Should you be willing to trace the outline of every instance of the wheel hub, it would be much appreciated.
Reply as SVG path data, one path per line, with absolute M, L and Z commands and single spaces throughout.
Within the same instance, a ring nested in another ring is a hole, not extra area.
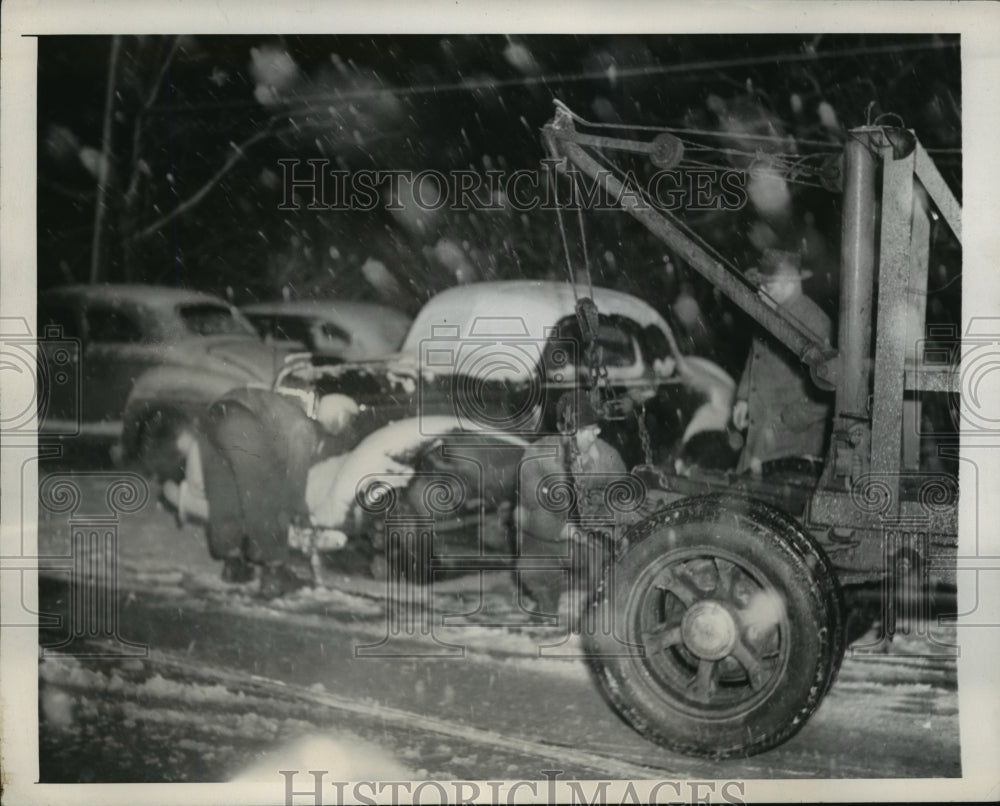
M 702 659 L 714 661 L 720 660 L 732 653 L 738 639 L 738 629 L 735 619 L 727 607 L 715 600 L 702 600 L 692 605 L 684 615 L 681 626 L 682 640 L 689 650 Z

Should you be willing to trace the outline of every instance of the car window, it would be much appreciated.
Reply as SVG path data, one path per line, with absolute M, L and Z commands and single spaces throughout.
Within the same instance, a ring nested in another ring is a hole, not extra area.
M 636 326 L 622 317 L 613 317 L 601 315 L 599 319 L 598 328 L 598 343 L 602 349 L 603 362 L 606 367 L 633 367 L 640 361 L 635 334 Z M 556 328 L 557 340 L 570 341 L 574 344 L 577 363 L 583 364 L 583 354 L 586 346 L 582 337 L 578 321 L 574 315 L 560 321 Z M 546 366 L 551 367 L 560 362 L 556 354 L 562 350 L 557 341 L 550 341 L 546 348 Z
M 280 328 L 277 318 L 272 314 L 246 314 L 247 318 L 260 336 L 265 339 L 274 340 L 272 339 L 285 340 L 288 338 Z
M 292 342 L 304 348 L 312 350 L 315 346 L 314 334 L 322 335 L 320 327 L 315 320 L 308 317 L 266 314 L 248 314 L 248 317 L 258 332 L 264 339 L 282 342 Z
M 341 328 L 330 322 L 322 322 L 314 325 L 313 332 L 314 349 L 320 352 L 336 353 L 345 351 L 351 344 L 351 336 Z
M 289 341 L 296 341 L 308 346 L 310 342 L 310 322 L 307 318 L 288 316 L 279 316 L 274 319 L 270 335 L 275 339 Z
M 81 337 L 78 318 L 75 310 L 69 307 L 44 305 L 39 308 L 37 316 L 37 328 L 40 335 L 44 338 L 49 330 L 55 328 L 61 329 L 60 338 L 73 338 L 77 339 Z
M 648 361 L 652 361 L 670 357 L 672 352 L 670 346 L 667 336 L 661 328 L 652 324 L 645 327 L 642 332 L 642 345 Z
M 263 338 L 273 336 L 274 320 L 273 316 L 269 316 L 260 314 L 246 313 L 246 317 L 250 322 L 257 332 Z
M 604 364 L 610 367 L 626 367 L 633 366 L 638 359 L 635 340 L 631 332 L 624 329 L 617 323 L 601 322 L 599 326 L 598 341 L 602 349 Z
M 87 310 L 85 315 L 89 340 L 95 342 L 137 343 L 144 340 L 142 330 L 137 321 L 130 314 L 118 309 L 108 308 L 92 307 Z
M 332 323 L 328 322 L 323 322 L 319 329 L 322 336 L 329 341 L 343 342 L 348 345 L 351 341 L 351 337 L 346 331 Z
M 224 305 L 209 303 L 195 303 L 178 306 L 178 313 L 186 329 L 193 334 L 203 336 L 226 335 L 257 335 L 252 326 L 241 316 L 237 314 L 230 308 Z

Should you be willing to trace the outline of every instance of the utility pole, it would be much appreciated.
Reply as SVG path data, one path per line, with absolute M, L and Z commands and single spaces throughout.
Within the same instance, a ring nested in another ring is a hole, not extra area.
M 103 120 L 101 156 L 98 166 L 98 181 L 92 243 L 90 274 L 89 280 L 92 284 L 98 282 L 100 276 L 102 235 L 104 224 L 108 178 L 110 170 L 113 115 L 117 82 L 117 75 L 121 44 L 121 35 L 112 36 L 109 60 Z

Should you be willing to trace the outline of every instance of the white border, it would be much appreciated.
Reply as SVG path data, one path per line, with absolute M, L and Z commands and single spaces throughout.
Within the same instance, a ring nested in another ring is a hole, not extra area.
M 351 6 L 308 0 L 268 4 L 230 0 L 97 1 L 93 2 L 6 0 L 0 17 L 0 216 L 0 315 L 32 318 L 35 305 L 35 119 L 36 40 L 29 35 L 83 33 L 426 33 L 651 32 L 675 33 L 956 32 L 962 35 L 964 195 L 964 316 L 1000 316 L 1000 284 L 996 275 L 1000 254 L 1000 159 L 996 158 L 1000 96 L 1000 7 L 991 3 L 895 2 L 806 2 L 701 3 L 523 2 L 366 2 Z M 747 781 L 746 797 L 755 800 L 866 800 L 995 799 L 1000 797 L 1000 659 L 997 652 L 999 627 L 960 628 L 959 686 L 963 779 L 927 780 Z M 36 637 L 31 629 L 5 629 L 0 634 L 2 729 L 0 736 L 6 803 L 93 803 L 260 802 L 262 790 L 228 785 L 37 785 L 37 710 Z M 20 464 L 5 440 L 1 472 L 3 555 L 20 541 L 20 524 L 38 522 L 31 496 L 20 513 Z M 963 486 L 960 522 L 961 555 L 974 556 L 972 525 L 993 523 L 989 482 L 1000 478 L 1000 454 L 989 450 L 978 464 L 983 487 L 975 497 Z M 1000 625 L 1000 572 L 982 572 L 977 591 L 970 586 L 960 588 L 959 612 L 977 609 L 978 619 Z M 993 529 L 979 535 L 979 554 L 1000 557 L 1000 540 Z M 0 588 L 2 611 L 19 610 L 17 585 Z M 28 608 L 38 596 L 29 573 L 24 577 Z M 281 803 L 282 791 L 276 787 L 269 799 Z

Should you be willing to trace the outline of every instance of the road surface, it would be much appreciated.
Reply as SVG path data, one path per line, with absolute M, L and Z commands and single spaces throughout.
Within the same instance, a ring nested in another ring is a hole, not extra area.
M 721 762 L 680 757 L 646 741 L 614 715 L 578 656 L 579 640 L 562 627 L 529 623 L 515 606 L 513 582 L 501 571 L 439 584 L 411 624 L 386 643 L 391 598 L 385 582 L 327 568 L 327 585 L 267 603 L 255 597 L 252 586 L 223 585 L 197 528 L 176 529 L 171 516 L 151 499 L 136 513 L 121 516 L 117 524 L 117 636 L 131 645 L 117 644 L 110 632 L 72 638 L 81 595 L 109 590 L 67 572 L 49 571 L 40 578 L 40 610 L 62 616 L 60 625 L 40 632 L 40 754 L 42 782 L 281 780 L 279 770 L 323 769 L 342 779 L 539 779 L 556 769 L 564 779 L 807 778 L 925 778 L 961 776 L 955 660 L 943 645 L 954 638 L 953 628 L 917 623 L 887 651 L 848 657 L 823 705 L 801 732 L 785 745 L 752 759 Z M 71 554 L 69 515 L 40 510 L 40 552 Z M 83 499 L 101 503 L 106 476 L 77 476 Z

